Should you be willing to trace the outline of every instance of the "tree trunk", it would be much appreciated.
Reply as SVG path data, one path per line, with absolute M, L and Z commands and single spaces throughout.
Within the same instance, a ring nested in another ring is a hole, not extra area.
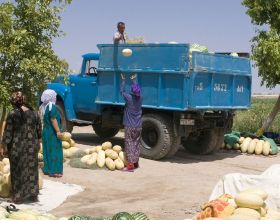
M 2 140 L 2 136 L 4 131 L 5 126 L 5 122 L 7 110 L 5 106 L 3 106 L 2 109 L 2 114 L 0 120 L 0 140 Z
M 273 109 L 265 121 L 263 122 L 262 127 L 262 128 L 258 130 L 257 135 L 259 136 L 261 135 L 270 128 L 271 125 L 280 109 L 280 95 L 279 95 L 276 103 L 273 108 Z

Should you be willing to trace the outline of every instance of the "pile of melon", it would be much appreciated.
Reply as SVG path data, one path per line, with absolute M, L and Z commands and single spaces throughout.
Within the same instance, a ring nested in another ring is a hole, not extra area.
M 242 153 L 246 153 L 251 154 L 262 155 L 260 154 L 267 156 L 272 152 L 270 143 L 267 141 L 257 139 L 253 139 L 249 137 L 240 137 L 239 141 L 235 144 L 232 147 L 230 144 L 224 143 L 222 147 L 223 148 L 230 150 L 232 149 L 236 150 L 240 150 Z
M 122 151 L 122 147 L 118 145 L 113 146 L 111 142 L 105 142 L 100 146 L 96 146 L 90 149 L 85 149 L 86 155 L 81 158 L 80 161 L 85 164 L 90 165 L 92 165 L 96 164 L 99 168 L 102 168 L 106 166 L 109 170 L 113 171 L 116 170 L 120 170 L 124 168 L 127 164 L 126 154 Z
M 9 197 L 10 196 L 11 186 L 10 166 L 10 163 L 8 158 L 4 158 L 1 162 L 0 160 L 0 197 L 5 198 Z M 41 175 L 39 173 L 39 189 L 42 189 L 43 185 L 43 179 Z
M 270 209 L 266 206 L 265 200 L 267 199 L 268 195 L 265 191 L 258 189 L 250 189 L 243 191 L 236 195 L 234 199 L 236 206 L 236 208 L 233 213 L 228 219 L 229 220 L 242 220 L 240 219 L 247 220 L 276 220 L 280 219 L 280 212 Z
M 62 134 L 62 138 L 61 136 L 63 150 L 63 154 L 65 158 L 71 158 L 73 154 L 75 154 L 78 150 L 79 152 L 79 148 L 75 147 L 75 142 L 72 138 L 72 135 L 70 133 L 66 132 L 65 132 L 63 133 Z
M 210 217 L 203 219 L 206 220 L 280 220 L 280 212 L 277 211 L 272 209 L 268 208 L 265 202 L 268 197 L 268 194 L 264 191 L 260 189 L 254 189 L 249 189 L 242 191 L 235 196 L 233 200 L 229 198 L 228 203 L 235 208 L 232 211 L 222 218 L 223 217 Z

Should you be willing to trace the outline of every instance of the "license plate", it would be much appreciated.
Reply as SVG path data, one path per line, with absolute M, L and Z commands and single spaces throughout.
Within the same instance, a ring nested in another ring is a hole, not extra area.
M 195 120 L 193 119 L 180 119 L 180 125 L 195 125 Z

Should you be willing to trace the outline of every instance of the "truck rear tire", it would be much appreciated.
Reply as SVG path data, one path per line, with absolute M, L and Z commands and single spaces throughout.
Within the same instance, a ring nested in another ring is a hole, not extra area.
M 100 127 L 102 126 L 100 125 L 97 125 L 93 126 L 93 128 L 97 136 L 99 136 L 101 138 L 111 138 L 115 136 L 119 131 L 119 129 L 115 128 Z
M 167 155 L 171 148 L 173 141 L 173 130 L 172 121 L 169 117 L 165 115 L 152 114 L 148 114 L 143 116 L 142 130 L 141 139 L 140 152 L 141 150 L 141 156 L 148 159 L 158 160 L 163 158 Z
M 217 144 L 219 133 L 218 129 L 211 129 L 207 130 L 204 130 L 198 133 L 191 133 L 188 138 L 184 140 L 183 138 L 182 143 L 182 144 L 186 150 L 190 152 L 191 153 L 204 155 L 212 153 L 217 149 Z
M 72 133 L 73 129 L 73 124 L 67 120 L 65 112 L 64 106 L 62 102 L 58 102 L 56 106 L 57 106 L 58 112 L 60 113 L 61 121 L 61 127 L 62 131 L 66 131 L 70 133 Z
M 181 137 L 174 135 L 173 138 L 173 142 L 170 150 L 166 156 L 164 157 L 166 158 L 170 158 L 174 156 L 177 152 L 179 149 L 181 145 L 180 146 L 181 139 L 180 141 Z

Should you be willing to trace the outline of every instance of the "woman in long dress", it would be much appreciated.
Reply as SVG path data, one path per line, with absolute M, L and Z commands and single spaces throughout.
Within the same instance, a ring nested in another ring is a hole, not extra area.
M 14 109 L 8 114 L 1 144 L 0 152 L 3 157 L 6 150 L 10 161 L 10 166 L 12 202 L 18 204 L 25 202 L 36 202 L 38 199 L 39 190 L 38 179 L 38 152 L 40 147 L 41 131 L 41 121 L 39 115 L 24 103 L 24 98 L 22 92 L 15 92 L 10 99 Z
M 127 157 L 128 162 L 127 166 L 122 170 L 127 171 L 133 171 L 134 169 L 139 167 L 140 146 L 140 142 L 142 127 L 142 98 L 141 91 L 140 87 L 134 80 L 136 76 L 135 75 L 131 77 L 132 82 L 131 89 L 130 93 L 125 91 L 125 75 L 121 74 L 122 79 L 121 90 L 121 94 L 125 101 L 124 117 L 123 122 L 125 129 L 125 150 Z
M 62 177 L 63 173 L 63 157 L 62 142 L 60 139 L 61 135 L 60 128 L 60 115 L 58 111 L 57 112 L 56 101 L 57 93 L 53 90 L 47 89 L 42 93 L 41 100 L 42 104 L 40 108 L 41 113 L 43 116 L 43 133 L 42 137 L 43 149 L 43 154 L 44 164 L 43 171 L 45 175 L 49 175 L 51 177 Z

